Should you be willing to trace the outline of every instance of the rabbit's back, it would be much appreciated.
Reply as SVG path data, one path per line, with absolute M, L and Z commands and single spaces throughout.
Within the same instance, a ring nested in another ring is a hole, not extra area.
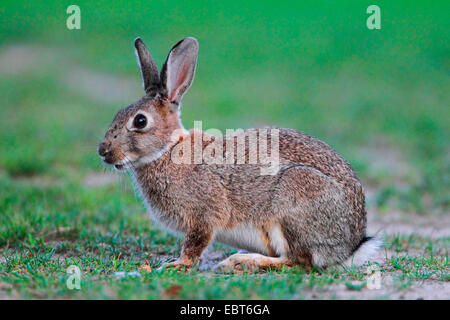
M 272 221 L 272 228 L 280 226 L 288 243 L 299 248 L 291 248 L 291 252 L 309 257 L 317 265 L 328 265 L 341 261 L 350 255 L 366 235 L 366 222 L 365 199 L 361 184 L 354 170 L 346 160 L 326 143 L 297 130 L 278 128 L 267 128 L 258 133 L 258 140 L 262 138 L 269 140 L 267 150 L 270 150 L 274 131 L 278 134 L 278 146 L 280 162 L 277 174 L 270 176 L 261 176 L 258 171 L 235 167 L 233 171 L 234 181 L 230 186 L 230 198 L 241 204 L 247 202 L 254 205 L 251 212 L 254 220 Z M 245 136 L 249 135 L 250 130 L 240 133 Z

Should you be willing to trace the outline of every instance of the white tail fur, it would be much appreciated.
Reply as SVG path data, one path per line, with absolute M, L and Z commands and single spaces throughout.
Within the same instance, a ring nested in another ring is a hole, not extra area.
M 344 262 L 344 265 L 348 267 L 353 266 L 360 266 L 364 264 L 370 260 L 376 252 L 382 245 L 382 240 L 376 237 L 372 237 L 367 240 L 355 251 L 353 255 Z

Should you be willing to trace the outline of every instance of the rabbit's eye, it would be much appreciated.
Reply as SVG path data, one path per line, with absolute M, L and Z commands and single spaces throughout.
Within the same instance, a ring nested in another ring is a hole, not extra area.
M 150 113 L 146 112 L 147 111 L 140 110 L 139 112 L 134 115 L 134 117 L 130 117 L 127 122 L 126 127 L 128 131 L 135 131 L 144 132 L 148 130 L 153 122 L 154 122 L 152 117 Z
M 140 129 L 142 129 L 146 127 L 147 123 L 147 119 L 145 115 L 139 114 L 134 118 L 134 119 L 133 123 L 135 128 Z

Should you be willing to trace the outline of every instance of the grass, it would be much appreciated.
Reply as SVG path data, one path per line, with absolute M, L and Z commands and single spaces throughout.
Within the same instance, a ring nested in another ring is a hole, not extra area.
M 336 270 L 305 272 L 300 268 L 272 271 L 262 274 L 226 275 L 192 271 L 187 273 L 172 271 L 157 271 L 160 262 L 144 257 L 142 244 L 132 238 L 122 242 L 113 237 L 107 239 L 88 240 L 76 243 L 55 242 L 42 246 L 35 240 L 29 240 L 21 250 L 13 249 L 1 250 L 7 260 L 0 266 L 0 281 L 2 289 L 7 293 L 25 298 L 36 298 L 143 299 L 168 299 L 172 298 L 193 299 L 302 299 L 311 297 L 311 289 L 319 293 L 327 288 L 344 284 L 352 290 L 360 291 L 368 283 L 363 269 L 342 271 Z M 396 288 L 404 289 L 409 287 L 413 281 L 435 280 L 448 282 L 448 257 L 439 256 L 417 257 L 404 255 L 388 258 L 385 263 L 377 266 L 385 275 L 390 274 L 396 280 Z M 65 285 L 68 278 L 65 270 L 71 265 L 78 266 L 82 271 L 81 290 L 69 290 Z M 145 259 L 151 263 L 152 272 L 142 272 L 139 277 L 130 276 L 122 279 L 114 276 L 115 272 L 123 271 L 128 272 L 137 270 L 138 266 Z
M 82 11 L 82 30 L 70 31 L 65 28 L 66 5 L 56 1 L 29 6 L 23 1 L 4 1 L 0 9 L 0 95 L 2 102 L 0 110 L 0 297 L 39 298 L 200 298 L 208 299 L 241 298 L 295 299 L 312 298 L 312 294 L 343 286 L 358 292 L 364 290 L 365 270 L 315 272 L 308 274 L 300 269 L 273 271 L 266 274 L 220 275 L 195 271 L 189 274 L 155 271 L 161 262 L 179 253 L 182 241 L 151 224 L 126 175 L 119 182 L 89 186 L 86 178 L 104 171 L 96 153 L 96 146 L 117 110 L 139 98 L 143 94 L 132 46 L 133 38 L 141 35 L 160 66 L 173 43 L 186 36 L 195 36 L 200 41 L 200 57 L 195 81 L 183 104 L 183 122 L 189 129 L 195 120 L 203 120 L 203 128 L 242 128 L 272 125 L 297 128 L 328 142 L 352 163 L 366 187 L 375 193 L 368 201 L 368 206 L 384 212 L 403 211 L 413 219 L 416 214 L 438 217 L 448 214 L 450 205 L 449 106 L 449 45 L 448 2 L 377 1 L 382 11 L 382 30 L 370 31 L 365 27 L 366 5 L 355 1 L 290 4 L 250 1 L 244 6 L 237 1 L 184 4 L 175 1 L 141 2 L 77 2 Z M 411 234 L 397 234 L 386 237 L 387 261 L 378 266 L 384 274 L 394 278 L 394 287 L 400 290 L 411 287 L 418 281 L 448 282 L 448 257 L 449 237 L 433 238 Z M 68 290 L 66 268 L 73 263 L 83 271 L 82 290 Z M 113 273 L 135 271 L 147 259 L 154 271 L 118 280 Z M 234 253 L 232 249 L 216 245 L 213 250 L 227 254 Z
M 2 261 L 0 268 L 0 288 L 10 296 L 23 298 L 156 299 L 184 298 L 189 299 L 298 299 L 311 298 L 311 291 L 321 292 L 328 288 L 344 284 L 357 294 L 366 284 L 365 269 L 316 271 L 309 274 L 300 268 L 278 271 L 274 270 L 264 274 L 224 275 L 201 271 L 195 271 L 185 274 L 172 271 L 156 271 L 163 261 L 179 254 L 182 240 L 156 228 L 149 221 L 142 204 L 134 198 L 132 190 L 120 190 L 115 184 L 94 189 L 75 184 L 38 188 L 3 177 L 2 184 L 9 186 L 1 194 L 1 212 L 5 212 L 0 229 L 0 254 Z M 384 274 L 394 277 L 397 289 L 409 288 L 415 280 L 449 281 L 448 249 L 450 237 L 434 239 L 412 234 L 390 236 L 385 239 L 385 249 L 395 253 L 382 264 L 377 265 Z M 66 286 L 68 275 L 65 270 L 71 265 L 78 266 L 82 272 L 81 290 L 69 290 Z M 114 273 L 136 271 L 147 260 L 153 270 L 149 273 L 143 272 L 140 277 L 117 278 Z M 234 251 L 221 246 L 214 246 L 213 250 L 230 254 Z

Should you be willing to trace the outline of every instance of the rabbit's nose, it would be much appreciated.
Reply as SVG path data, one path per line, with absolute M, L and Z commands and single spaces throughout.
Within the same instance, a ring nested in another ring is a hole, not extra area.
M 109 145 L 106 143 L 105 142 L 101 142 L 98 147 L 98 154 L 103 157 L 105 157 L 108 153 L 110 150 L 110 143 Z

